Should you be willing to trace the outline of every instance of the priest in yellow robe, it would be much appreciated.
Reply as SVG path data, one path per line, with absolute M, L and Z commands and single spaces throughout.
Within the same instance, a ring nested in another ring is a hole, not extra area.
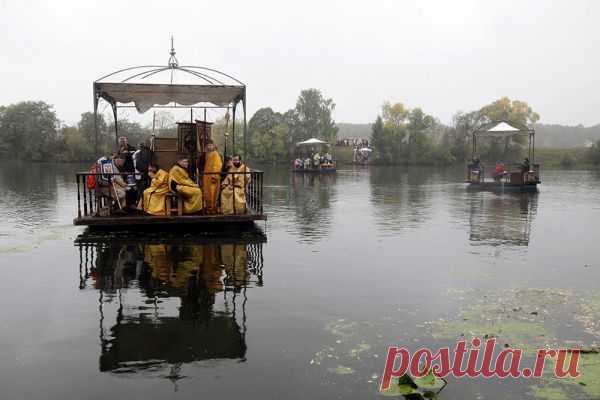
M 143 195 L 138 205 L 138 209 L 142 210 L 147 213 L 153 215 L 165 215 L 166 213 L 165 203 L 166 195 L 170 191 L 169 186 L 169 175 L 166 171 L 159 169 L 156 165 L 150 164 L 148 168 L 148 174 L 151 179 L 150 186 L 144 190 Z
M 207 214 L 214 214 L 217 212 L 218 198 L 221 178 L 220 175 L 223 165 L 221 157 L 217 150 L 216 146 L 211 140 L 207 144 L 203 180 L 203 190 L 205 206 L 205 210 Z
M 244 214 L 247 212 L 246 201 L 246 190 L 251 178 L 249 172 L 251 170 L 241 163 L 241 155 L 235 155 L 232 159 L 232 164 L 227 171 L 228 172 L 221 186 L 221 205 L 222 213 L 226 215 L 237 214 Z
M 198 185 L 191 179 L 187 171 L 189 166 L 189 161 L 187 157 L 182 157 L 171 169 L 169 172 L 169 187 L 171 191 L 179 195 L 183 201 L 183 210 L 184 214 L 190 214 L 199 212 L 203 207 L 202 191 Z

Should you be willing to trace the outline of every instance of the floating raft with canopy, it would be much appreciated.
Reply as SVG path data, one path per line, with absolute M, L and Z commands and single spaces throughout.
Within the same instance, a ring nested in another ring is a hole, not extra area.
M 537 186 L 540 182 L 540 165 L 535 163 L 535 130 L 526 126 L 521 126 L 505 121 L 495 121 L 477 130 L 472 133 L 472 162 L 467 166 L 466 181 L 471 189 L 526 191 L 537 191 Z M 481 163 L 477 155 L 478 142 L 482 139 L 509 139 L 518 136 L 528 137 L 528 158 L 521 164 L 486 166 Z
M 212 140 L 211 124 L 206 118 L 208 108 L 226 110 L 227 129 L 229 125 L 229 113 L 231 109 L 233 122 L 229 131 L 224 134 L 224 154 L 235 155 L 241 145 L 236 142 L 236 125 L 243 129 L 243 148 L 246 155 L 247 122 L 246 113 L 246 85 L 239 80 L 223 72 L 208 67 L 180 65 L 175 55 L 175 51 L 172 44 L 168 65 L 147 65 L 125 68 L 104 76 L 93 83 L 93 101 L 96 126 L 95 143 L 96 156 L 100 157 L 98 143 L 99 134 L 97 125 L 99 104 L 104 101 L 111 107 L 114 117 L 115 143 L 118 147 L 119 134 L 118 109 L 129 108 L 143 114 L 151 109 L 187 109 L 190 113 L 190 122 L 178 122 L 177 138 L 152 136 L 151 148 L 153 161 L 159 168 L 168 171 L 174 163 L 182 157 L 189 158 L 188 175 L 197 183 L 201 183 L 204 175 L 202 168 L 198 168 L 199 162 L 207 153 L 206 145 Z M 235 183 L 240 174 L 244 174 L 246 206 L 244 212 L 234 210 L 233 214 L 207 213 L 183 214 L 175 196 L 168 196 L 174 211 L 167 211 L 165 215 L 148 215 L 143 213 L 121 212 L 121 205 L 109 186 L 104 193 L 96 187 L 90 187 L 89 182 L 110 175 L 91 172 L 76 173 L 78 213 L 74 225 L 106 226 L 161 224 L 171 225 L 222 222 L 248 223 L 257 220 L 267 220 L 263 210 L 263 172 L 249 168 L 244 172 L 235 172 L 231 177 Z M 239 105 L 242 110 L 242 120 L 236 124 L 236 114 Z M 228 177 L 233 173 L 218 174 Z M 120 205 L 115 211 L 115 201 Z
M 293 162 L 292 171 L 296 173 L 336 173 L 336 163 L 333 158 L 330 163 L 326 161 L 324 162 L 320 161 L 317 165 L 314 164 L 312 149 L 327 147 L 331 147 L 330 143 L 316 138 L 310 138 L 310 139 L 296 143 L 297 155 L 302 162 L 301 165 L 296 163 L 296 161 Z M 306 158 L 311 159 L 307 166 L 304 162 Z

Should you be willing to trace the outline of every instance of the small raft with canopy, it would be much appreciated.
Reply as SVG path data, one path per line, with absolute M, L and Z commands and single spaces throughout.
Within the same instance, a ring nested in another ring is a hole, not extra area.
M 467 166 L 466 177 L 465 181 L 469 189 L 532 192 L 537 191 L 537 185 L 541 183 L 540 176 L 540 165 L 535 163 L 535 129 L 524 126 L 516 126 L 516 124 L 504 121 L 490 123 L 479 129 L 474 131 L 472 135 L 472 160 Z M 478 142 L 483 139 L 509 140 L 519 136 L 528 138 L 528 156 L 522 164 L 510 164 L 498 163 L 494 166 L 482 164 L 477 155 Z
M 364 147 L 358 147 L 354 149 L 353 150 L 353 162 L 351 162 L 355 165 L 358 165 L 365 166 L 370 164 L 371 158 L 370 158 L 372 154 L 373 150 L 371 147 L 366 146 Z
M 293 162 L 292 171 L 296 173 L 336 173 L 336 162 L 331 153 L 329 153 L 332 146 L 328 142 L 315 138 L 309 138 L 311 139 L 296 143 L 296 154 L 297 156 Z M 321 153 L 325 150 L 325 154 Z
M 125 68 L 104 76 L 93 83 L 95 127 L 95 150 L 98 157 L 98 108 L 101 101 L 108 103 L 114 116 L 115 140 L 118 148 L 119 136 L 119 127 L 117 115 L 119 109 L 135 109 L 141 114 L 153 109 L 187 109 L 190 113 L 190 121 L 177 123 L 177 137 L 161 137 L 152 135 L 150 147 L 152 162 L 166 172 L 180 159 L 185 158 L 189 160 L 188 176 L 200 188 L 206 174 L 197 161 L 208 154 L 207 145 L 212 142 L 212 124 L 206 120 L 207 110 L 226 110 L 227 121 L 231 109 L 233 122 L 229 131 L 227 127 L 224 136 L 224 156 L 236 154 L 240 146 L 236 141 L 236 126 L 243 130 L 243 154 L 246 154 L 246 85 L 230 75 L 212 68 L 179 65 L 172 46 L 168 65 L 148 65 Z M 132 172 L 113 174 L 98 170 L 76 173 L 77 193 L 77 216 L 74 220 L 74 225 L 110 227 L 157 224 L 180 225 L 211 223 L 250 223 L 268 218 L 263 211 L 263 171 L 242 167 L 235 172 L 210 172 L 210 177 L 218 175 L 221 183 L 228 179 L 231 185 L 233 207 L 228 206 L 228 213 L 198 211 L 186 215 L 176 193 L 169 193 L 165 200 L 165 212 L 161 215 L 151 215 L 141 212 L 124 212 L 116 189 L 110 187 L 111 175 L 131 177 Z M 242 121 L 236 121 L 236 112 L 241 105 Z M 99 187 L 103 180 L 109 182 L 103 190 Z M 243 183 L 238 185 L 241 175 Z

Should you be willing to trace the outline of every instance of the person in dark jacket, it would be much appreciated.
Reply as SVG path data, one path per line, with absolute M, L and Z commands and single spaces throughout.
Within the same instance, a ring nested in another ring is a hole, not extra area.
M 149 147 L 148 143 L 140 143 L 139 147 L 140 148 L 133 153 L 133 160 L 135 172 L 135 178 L 137 186 L 138 194 L 140 197 L 144 191 L 150 184 L 150 180 L 148 174 L 148 168 L 152 161 L 152 152 Z
M 123 167 L 123 172 L 129 172 L 134 173 L 135 169 L 133 161 L 133 154 L 136 150 L 134 146 L 129 145 L 127 136 L 121 136 L 119 139 L 119 148 L 118 153 L 125 155 L 125 163 Z

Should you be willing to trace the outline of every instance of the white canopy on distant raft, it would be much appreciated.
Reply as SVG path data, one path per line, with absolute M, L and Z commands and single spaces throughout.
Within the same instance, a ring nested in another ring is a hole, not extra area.
M 479 137 L 497 137 L 495 138 L 509 137 L 517 135 L 529 135 L 535 133 L 533 129 L 527 128 L 519 128 L 512 125 L 506 122 L 502 121 L 494 124 L 489 128 L 477 131 L 474 133 Z
M 373 150 L 371 148 L 365 147 L 360 149 L 357 151 L 364 152 L 372 152 Z
M 216 106 L 225 107 L 242 99 L 245 87 L 232 85 L 187 85 L 132 83 L 120 83 L 96 82 L 95 87 L 100 97 L 114 104 L 119 103 L 125 104 L 133 102 L 138 112 L 143 113 L 157 105 L 166 105 L 173 102 L 180 105 L 189 106 L 201 103 L 209 103 Z
M 296 143 L 297 146 L 306 145 L 326 144 L 328 145 L 329 143 L 316 138 L 310 138 L 312 139 L 304 140 L 306 141 Z

